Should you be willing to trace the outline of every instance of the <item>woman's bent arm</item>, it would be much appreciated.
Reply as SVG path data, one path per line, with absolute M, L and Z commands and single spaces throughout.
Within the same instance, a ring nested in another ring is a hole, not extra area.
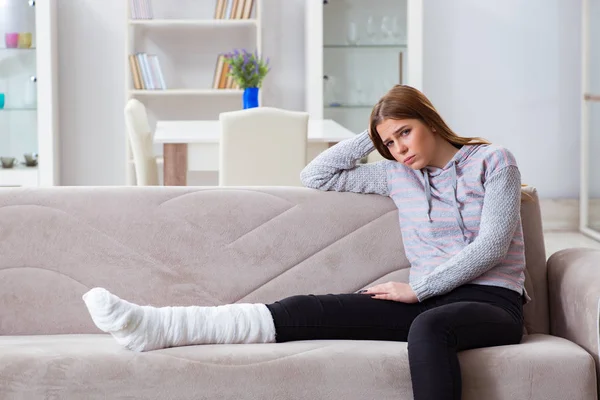
M 434 269 L 432 273 L 415 282 L 410 283 L 420 302 L 430 297 L 446 293 L 478 277 L 495 266 L 505 258 L 514 234 L 520 221 L 521 189 L 520 172 L 516 166 L 509 166 L 498 171 L 486 181 L 483 207 L 482 208 L 479 233 L 476 239 L 457 254 Z
M 366 193 L 373 193 L 388 196 L 389 192 L 386 168 L 387 160 L 363 165 L 357 165 L 358 161 L 373 151 L 374 147 L 366 131 L 354 137 L 343 141 L 321 153 L 301 171 L 301 182 L 307 187 L 321 190 L 332 191 Z

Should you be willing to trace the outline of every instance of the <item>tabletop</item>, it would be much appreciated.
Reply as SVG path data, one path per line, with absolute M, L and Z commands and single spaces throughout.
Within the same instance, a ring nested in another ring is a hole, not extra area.
M 153 142 L 157 143 L 219 143 L 220 137 L 220 120 L 194 120 L 166 121 L 158 120 L 156 126 Z M 309 119 L 307 141 L 328 143 L 337 142 L 353 137 L 359 132 L 354 132 L 349 130 L 333 120 L 327 119 L 321 120 Z

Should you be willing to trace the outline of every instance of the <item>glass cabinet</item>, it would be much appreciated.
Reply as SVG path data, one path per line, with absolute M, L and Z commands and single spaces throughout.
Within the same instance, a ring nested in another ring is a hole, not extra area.
M 0 0 L 0 186 L 32 186 L 57 184 L 57 176 L 58 170 L 56 152 L 57 118 L 56 101 L 56 32 L 54 28 L 55 1 L 15 0 Z
M 403 83 L 404 61 L 406 57 L 406 0 L 379 0 L 374 8 L 373 3 L 365 0 L 356 0 L 340 1 L 330 0 L 323 5 L 323 86 L 324 118 L 333 119 L 355 132 L 359 132 L 365 129 L 372 108 L 382 95 L 395 84 Z
M 306 19 L 307 65 L 307 109 L 313 118 L 332 119 L 358 134 L 367 128 L 369 116 L 373 106 L 394 84 L 408 84 L 419 87 L 412 78 L 418 77 L 419 64 L 414 62 L 421 52 L 416 48 L 420 46 L 420 0 L 309 0 Z

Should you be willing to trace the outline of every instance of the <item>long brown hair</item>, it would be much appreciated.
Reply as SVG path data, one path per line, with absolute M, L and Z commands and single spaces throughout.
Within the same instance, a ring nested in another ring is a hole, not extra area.
M 373 108 L 370 118 L 369 129 L 369 135 L 377 151 L 387 160 L 396 161 L 384 144 L 377 130 L 377 126 L 387 119 L 417 119 L 430 128 L 454 146 L 459 147 L 463 145 L 490 144 L 488 140 L 478 137 L 463 137 L 459 136 L 448 126 L 427 97 L 420 91 L 412 87 L 405 85 L 396 85 L 386 93 Z M 522 200 L 532 200 L 532 197 L 526 193 L 522 193 Z M 522 187 L 528 186 L 523 183 Z
M 371 139 L 378 152 L 385 158 L 393 161 L 395 160 L 381 139 L 377 131 L 377 126 L 387 119 L 417 119 L 440 135 L 443 138 L 452 144 L 457 147 L 467 144 L 490 144 L 490 142 L 482 138 L 476 137 L 460 137 L 450 129 L 428 98 L 420 91 L 412 87 L 405 85 L 394 85 L 378 102 L 374 107 L 370 116 L 369 133 Z

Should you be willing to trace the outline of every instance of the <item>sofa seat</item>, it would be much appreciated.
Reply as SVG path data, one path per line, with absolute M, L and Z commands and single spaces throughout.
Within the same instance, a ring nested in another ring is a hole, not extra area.
M 272 344 L 190 346 L 143 353 L 136 353 L 120 348 L 108 334 L 74 334 L 69 335 L 0 336 L 0 391 L 2 399 L 57 398 L 90 399 L 121 398 L 168 399 L 233 399 L 246 398 L 249 391 L 255 399 L 341 399 L 348 398 L 381 399 L 412 399 L 406 342 L 368 341 L 307 341 Z M 463 369 L 463 400 L 521 399 L 536 400 L 557 399 L 596 400 L 596 379 L 594 361 L 590 354 L 572 342 L 551 335 L 536 334 L 525 337 L 520 345 L 479 349 L 462 352 L 460 358 Z

